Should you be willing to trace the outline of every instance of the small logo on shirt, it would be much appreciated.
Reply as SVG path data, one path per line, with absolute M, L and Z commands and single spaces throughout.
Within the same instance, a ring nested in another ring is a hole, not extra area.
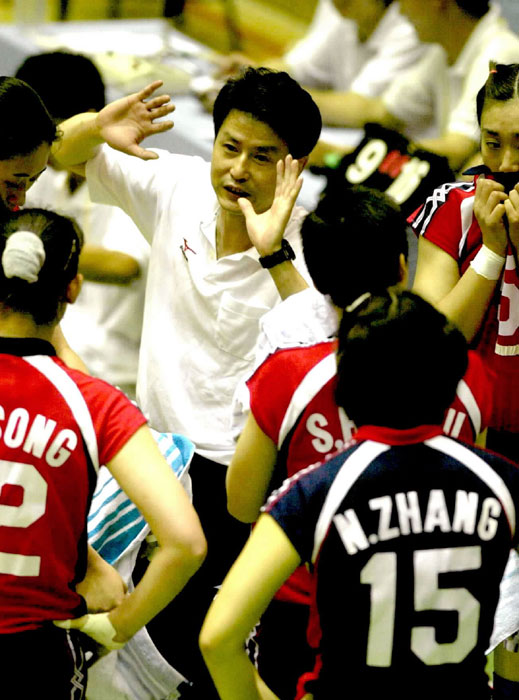
M 183 255 L 185 260 L 188 261 L 187 252 L 190 252 L 196 255 L 196 251 L 193 250 L 189 245 L 186 239 L 184 237 L 183 242 L 183 243 L 184 244 L 180 245 L 180 249 Z

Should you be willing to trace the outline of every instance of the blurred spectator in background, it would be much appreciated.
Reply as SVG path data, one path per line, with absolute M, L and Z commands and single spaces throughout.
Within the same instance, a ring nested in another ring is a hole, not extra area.
M 71 306 L 62 324 L 62 329 L 69 343 L 84 361 L 91 373 L 118 386 L 131 397 L 135 397 L 138 358 L 143 314 L 145 279 L 149 255 L 149 245 L 128 216 L 116 207 L 91 203 L 84 177 L 51 167 L 45 172 L 32 189 L 27 199 L 28 205 L 48 208 L 75 219 L 84 231 L 86 243 L 80 258 L 80 271 L 86 279 L 77 302 Z M 52 116 L 59 122 L 77 113 L 102 109 L 105 103 L 105 87 L 99 71 L 89 58 L 82 55 L 58 51 L 31 56 L 21 65 L 16 74 L 39 93 Z
M 320 0 L 307 34 L 289 51 L 281 58 L 266 58 L 258 63 L 280 70 L 285 70 L 309 90 L 320 109 L 324 124 L 358 127 L 364 124 L 365 98 L 379 97 L 389 86 L 395 77 L 415 63 L 425 51 L 412 25 L 400 12 L 399 2 L 391 0 Z M 223 64 L 224 70 L 233 71 L 242 65 L 255 63 L 250 57 L 234 54 Z
M 502 63 L 513 63 L 519 61 L 519 38 L 510 30 L 497 5 L 491 4 L 489 0 L 400 0 L 401 11 L 413 24 L 421 41 L 435 44 L 428 48 L 419 61 L 408 70 L 399 73 L 381 98 L 365 98 L 362 110 L 364 122 L 376 122 L 391 128 L 397 127 L 427 150 L 447 157 L 452 168 L 457 170 L 478 150 L 479 136 L 475 107 L 476 94 L 486 80 L 490 59 Z M 338 109 L 336 123 L 351 127 L 348 111 L 345 106 L 342 112 Z M 334 149 L 321 144 L 313 162 L 319 162 L 323 153 Z

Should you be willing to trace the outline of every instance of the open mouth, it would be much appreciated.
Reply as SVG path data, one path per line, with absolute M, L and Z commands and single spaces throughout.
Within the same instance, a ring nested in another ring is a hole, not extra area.
M 250 195 L 249 193 L 237 187 L 231 186 L 224 186 L 224 188 L 228 193 L 237 198 L 244 197 L 249 197 Z
M 8 209 L 12 211 L 17 211 L 19 208 L 19 198 L 15 195 L 8 195 L 5 202 Z

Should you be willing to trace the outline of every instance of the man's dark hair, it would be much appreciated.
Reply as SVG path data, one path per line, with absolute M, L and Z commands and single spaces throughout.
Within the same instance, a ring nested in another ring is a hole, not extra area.
M 467 346 L 464 336 L 447 318 L 419 296 L 407 291 L 398 293 L 392 288 L 383 294 L 369 297 L 355 310 L 344 314 L 339 332 L 338 374 L 335 399 L 357 426 L 373 425 L 399 429 L 407 429 L 423 425 L 441 425 L 446 410 L 454 398 L 457 386 L 467 367 Z
M 2 134 L 0 141 L 0 160 L 6 160 L 17 156 L 30 154 L 45 143 L 50 145 L 56 139 L 56 125 L 41 99 L 34 89 L 21 80 L 12 77 L 0 76 L 0 107 Z
M 477 19 L 479 19 L 485 15 L 490 9 L 490 4 L 489 0 L 455 0 L 456 3 L 464 12 Z
M 268 125 L 287 145 L 289 151 L 294 158 L 300 158 L 306 156 L 312 151 L 320 136 L 322 122 L 319 110 L 309 93 L 285 72 L 271 70 L 267 68 L 255 68 L 249 67 L 238 77 L 228 80 L 217 95 L 213 110 L 213 119 L 216 137 L 224 121 L 233 109 L 249 114 L 255 119 Z
M 62 51 L 55 51 L 30 56 L 21 64 L 16 73 L 16 77 L 26 82 L 39 94 L 50 113 L 56 120 L 64 120 L 76 114 L 91 110 L 100 111 L 105 105 L 105 86 L 99 70 L 89 58 L 83 55 Z
M 497 64 L 491 61 L 489 69 L 489 75 L 483 87 L 479 90 L 476 100 L 476 104 L 478 123 L 481 124 L 481 118 L 483 110 L 487 101 L 506 101 L 519 98 L 519 64 Z
M 407 223 L 397 204 L 381 191 L 360 186 L 352 187 L 344 185 L 340 191 L 336 190 L 322 198 L 315 210 L 304 219 L 301 229 L 301 234 L 306 265 L 316 288 L 322 293 L 329 295 L 335 305 L 344 308 L 363 293 L 368 291 L 376 293 L 400 281 L 400 255 L 408 258 Z

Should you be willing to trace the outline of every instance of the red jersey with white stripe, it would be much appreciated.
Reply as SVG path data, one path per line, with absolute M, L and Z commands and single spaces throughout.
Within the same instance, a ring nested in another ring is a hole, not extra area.
M 0 633 L 11 633 L 37 628 L 45 621 L 70 618 L 85 612 L 83 599 L 75 592 L 75 584 L 83 578 L 86 568 L 86 519 L 99 465 L 110 461 L 145 421 L 143 415 L 121 392 L 105 382 L 68 368 L 56 356 L 52 346 L 43 340 L 1 338 L 0 346 Z
M 513 253 L 509 248 L 504 270 L 479 331 L 472 345 L 483 358 L 494 375 L 494 411 L 489 425 L 494 428 L 515 432 L 519 432 L 519 305 L 516 301 L 519 294 L 519 279 Z M 458 264 L 460 276 L 464 273 L 482 245 L 482 233 L 473 212 L 476 179 L 473 183 L 448 183 L 436 189 L 419 210 L 410 217 L 409 221 L 417 235 L 422 235 L 450 255 Z
M 278 488 L 285 479 L 312 463 L 321 460 L 328 454 L 336 451 L 345 445 L 352 435 L 352 425 L 342 410 L 335 403 L 333 394 L 336 374 L 336 341 L 305 347 L 280 350 L 269 356 L 247 382 L 250 394 L 250 409 L 260 428 L 277 446 L 278 456 L 270 484 L 271 489 Z M 277 593 L 276 599 L 309 605 L 311 580 L 305 567 L 299 567 Z
M 251 411 L 260 428 L 277 445 L 278 457 L 270 485 L 271 489 L 279 488 L 284 480 L 311 464 L 327 458 L 349 442 L 355 429 L 342 408 L 337 407 L 334 396 L 337 370 L 336 363 L 337 340 L 309 346 L 280 350 L 269 356 L 248 381 Z M 488 424 L 492 403 L 492 386 L 482 360 L 473 352 L 469 352 L 469 365 L 465 376 L 458 385 L 456 397 L 445 415 L 444 431 L 451 436 L 473 443 L 477 436 Z M 277 595 L 279 599 L 308 603 L 309 577 L 304 569 L 298 570 Z
M 492 630 L 501 580 L 511 547 L 518 547 L 517 519 L 519 500 L 519 469 L 505 459 L 443 435 L 439 427 L 426 426 L 400 431 L 364 425 L 348 448 L 325 462 L 300 471 L 272 495 L 264 509 L 275 519 L 300 555 L 312 568 L 316 591 L 312 606 L 311 641 L 321 656 L 310 689 L 316 700 L 340 697 L 369 698 L 392 696 L 407 700 L 457 699 L 461 689 L 473 700 L 490 698 L 485 666 L 485 654 Z

